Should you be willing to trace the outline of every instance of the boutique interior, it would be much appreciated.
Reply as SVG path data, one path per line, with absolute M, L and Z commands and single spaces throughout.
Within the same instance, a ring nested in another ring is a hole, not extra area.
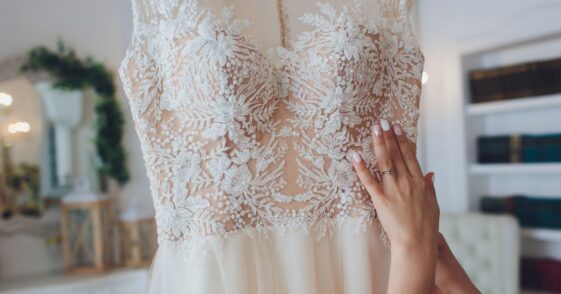
M 0 294 L 71 293 L 143 293 L 151 264 L 158 247 L 155 211 L 142 148 L 118 71 L 132 41 L 134 26 L 133 4 L 142 0 L 0 0 L 0 7 L 0 290 Z M 424 57 L 417 144 L 417 154 L 423 170 L 435 172 L 435 185 L 441 213 L 440 229 L 460 263 L 482 293 L 504 294 L 525 293 L 561 293 L 561 2 L 556 0 L 448 0 L 417 0 L 411 8 L 411 26 Z M 274 8 L 274 1 L 248 0 L 238 1 L 220 0 L 248 11 L 267 5 Z M 277 41 L 277 35 L 270 37 L 263 25 L 249 28 L 265 48 Z M 309 10 L 317 1 L 289 1 L 288 16 Z M 253 19 L 258 23 L 278 22 L 271 8 Z M 289 42 L 297 30 L 288 33 Z

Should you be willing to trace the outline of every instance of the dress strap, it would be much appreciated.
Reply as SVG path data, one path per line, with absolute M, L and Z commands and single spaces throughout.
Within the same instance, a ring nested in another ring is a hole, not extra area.
M 280 34 L 280 39 L 281 45 L 282 47 L 287 48 L 288 44 L 288 32 L 289 34 L 288 25 L 288 18 L 286 0 L 276 0 L 277 11 L 279 24 Z

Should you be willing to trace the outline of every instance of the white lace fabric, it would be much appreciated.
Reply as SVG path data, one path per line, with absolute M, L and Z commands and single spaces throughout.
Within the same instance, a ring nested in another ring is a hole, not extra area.
M 352 168 L 349 150 L 357 150 L 374 172 L 376 160 L 371 147 L 371 126 L 382 118 L 401 124 L 410 141 L 416 142 L 423 57 L 410 28 L 405 0 L 356 0 L 339 9 L 328 3 L 317 3 L 318 11 L 304 13 L 299 19 L 310 27 L 288 41 L 290 46 L 274 48 L 276 62 L 244 31 L 251 22 L 235 17 L 232 7 L 217 13 L 204 3 L 194 0 L 133 0 L 134 22 L 133 40 L 120 67 L 120 74 L 131 108 L 136 130 L 141 144 L 154 203 L 160 243 L 192 240 L 212 236 L 225 237 L 242 232 L 250 236 L 270 232 L 301 230 L 312 232 L 318 240 L 327 236 L 351 218 L 357 229 L 366 230 L 375 220 L 375 209 Z

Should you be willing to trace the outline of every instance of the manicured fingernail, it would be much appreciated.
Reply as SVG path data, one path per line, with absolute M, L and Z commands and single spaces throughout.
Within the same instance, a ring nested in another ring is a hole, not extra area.
M 376 124 L 373 128 L 374 135 L 377 137 L 381 137 L 382 135 L 382 127 L 381 129 L 380 125 Z
M 435 173 L 432 173 L 431 180 L 433 183 L 435 179 Z
M 381 126 L 384 131 L 389 131 L 390 129 L 390 125 L 387 120 L 383 119 L 380 122 Z
M 355 163 L 360 163 L 361 161 L 361 157 L 359 153 L 353 150 L 354 151 L 351 151 L 352 158 Z
M 394 134 L 398 136 L 402 135 L 402 130 L 399 124 L 394 124 L 393 126 L 393 130 Z

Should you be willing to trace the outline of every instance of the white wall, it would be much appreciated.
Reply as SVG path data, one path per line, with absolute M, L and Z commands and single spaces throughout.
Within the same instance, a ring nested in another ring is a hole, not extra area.
M 419 0 L 420 38 L 426 58 L 426 68 L 430 75 L 430 83 L 425 86 L 422 104 L 422 124 L 421 153 L 426 171 L 435 171 L 441 206 L 445 211 L 465 209 L 464 149 L 461 133 L 462 127 L 460 116 L 462 109 L 459 68 L 459 48 L 489 31 L 499 29 L 508 21 L 537 9 L 541 6 L 560 5 L 558 0 L 472 0 L 468 1 L 452 0 Z M 51 0 L 47 1 L 25 0 L 1 0 L 0 5 L 0 59 L 23 51 L 37 45 L 55 45 L 56 38 L 61 37 L 83 55 L 91 55 L 108 65 L 115 73 L 130 40 L 132 27 L 130 0 Z M 128 106 L 120 90 L 118 95 L 128 122 L 125 137 L 132 180 L 122 192 L 124 205 L 133 197 L 141 198 L 141 206 L 150 208 L 151 204 L 145 170 L 136 135 L 132 127 Z M 518 29 L 521 34 L 547 29 L 549 24 L 520 24 Z M 292 24 L 298 23 L 297 19 L 291 19 Z M 292 4 L 290 11 L 295 10 Z
M 54 48 L 58 38 L 62 38 L 66 43 L 75 48 L 80 56 L 93 56 L 113 70 L 119 91 L 118 98 L 122 105 L 122 109 L 126 117 L 125 147 L 128 155 L 128 162 L 131 172 L 131 182 L 122 190 L 121 204 L 126 205 L 134 198 L 140 199 L 141 205 L 150 211 L 152 206 L 146 174 L 137 138 L 132 125 L 130 111 L 122 93 L 117 73 L 117 69 L 131 38 L 132 24 L 132 13 L 129 0 L 50 0 L 46 1 L 28 0 L 0 0 L 0 60 L 15 54 L 20 54 L 35 46 L 46 45 Z
M 472 51 L 478 48 L 489 48 L 502 44 L 506 44 L 556 32 L 561 32 L 561 1 L 555 0 L 471 0 L 467 1 L 455 0 L 419 0 L 420 37 L 426 60 L 426 70 L 430 75 L 430 82 L 425 86 L 422 107 L 424 148 L 425 152 L 425 168 L 436 172 L 437 187 L 441 208 L 445 211 L 456 211 L 468 209 L 468 201 L 466 190 L 466 168 L 465 143 L 463 137 L 464 127 L 462 118 L 463 106 L 463 94 L 460 63 L 460 52 Z
M 24 78 L 19 78 L 6 82 L 0 81 L 0 92 L 7 92 L 14 96 L 20 98 L 14 100 L 11 106 L 11 111 L 4 115 L 0 123 L 0 136 L 5 140 L 9 141 L 14 146 L 10 151 L 12 164 L 26 163 L 38 165 L 40 163 L 41 143 L 43 128 L 42 110 L 41 105 L 36 102 L 40 100 L 29 81 Z M 12 135 L 8 131 L 8 125 L 20 121 L 28 122 L 32 127 L 28 133 Z
M 34 46 L 41 45 L 55 46 L 57 38 L 61 37 L 82 56 L 91 55 L 103 62 L 113 70 L 117 82 L 121 83 L 117 76 L 117 68 L 130 41 L 132 29 L 132 15 L 130 0 L 56 0 L 40 1 L 34 0 L 0 0 L 0 59 L 24 52 Z M 142 207 L 148 210 L 153 210 L 143 161 L 137 138 L 133 128 L 129 108 L 119 85 L 119 99 L 122 103 L 122 108 L 126 116 L 126 126 L 125 141 L 131 173 L 131 182 L 122 190 L 121 205 L 127 205 L 135 198 L 139 199 Z M 278 27 L 258 25 L 274 20 L 276 26 L 276 11 L 274 6 L 267 4 L 268 8 L 264 5 L 258 7 L 263 13 L 253 21 L 257 22 L 250 30 L 250 34 L 261 40 L 264 48 L 278 45 Z M 315 1 L 302 2 L 291 0 L 288 3 L 290 25 L 293 29 L 292 37 L 303 28 L 298 18 L 304 11 L 316 11 Z M 237 6 L 235 11 L 239 13 L 246 9 L 255 9 L 254 0 L 235 1 L 229 0 L 207 0 L 213 3 L 234 2 Z

